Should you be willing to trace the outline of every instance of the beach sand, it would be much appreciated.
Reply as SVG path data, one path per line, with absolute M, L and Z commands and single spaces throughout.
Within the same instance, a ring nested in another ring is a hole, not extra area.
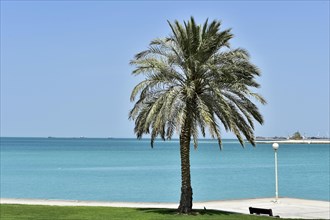
M 249 207 L 265 208 L 272 209 L 275 216 L 277 215 L 283 218 L 293 218 L 316 219 L 330 219 L 330 202 L 328 201 L 307 200 L 303 199 L 287 198 L 281 198 L 275 203 L 273 198 L 260 198 L 258 199 L 248 199 L 236 200 L 218 201 L 194 202 L 193 207 L 195 209 L 204 209 L 219 210 L 238 213 L 249 214 Z M 178 208 L 178 203 L 155 203 L 133 202 L 117 202 L 95 201 L 60 200 L 32 199 L 20 199 L 0 198 L 0 204 L 16 204 L 39 205 L 66 206 L 92 206 L 115 207 L 147 208 Z

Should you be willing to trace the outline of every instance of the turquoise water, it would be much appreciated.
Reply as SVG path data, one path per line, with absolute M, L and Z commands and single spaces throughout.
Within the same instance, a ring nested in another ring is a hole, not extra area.
M 80 200 L 129 201 L 160 202 L 179 202 L 180 190 L 180 166 L 179 145 L 178 141 L 157 141 L 151 150 L 149 140 L 123 139 L 114 139 L 22 138 L 1 138 L 1 198 L 34 198 Z M 200 140 L 198 150 L 191 150 L 191 167 L 194 201 L 201 201 L 248 198 L 273 197 L 275 193 L 274 170 L 274 152 L 270 144 L 261 144 L 254 148 L 248 144 L 243 150 L 236 140 L 224 140 L 224 148 L 221 152 L 214 140 Z M 296 144 L 281 144 L 278 154 L 279 172 L 279 196 L 323 200 L 329 200 L 329 144 L 309 144 L 304 145 Z

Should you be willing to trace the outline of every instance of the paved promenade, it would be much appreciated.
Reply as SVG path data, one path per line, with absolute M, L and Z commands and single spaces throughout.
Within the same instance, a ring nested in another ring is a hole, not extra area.
M 248 208 L 251 206 L 254 207 L 272 209 L 274 215 L 277 215 L 283 218 L 292 218 L 315 219 L 330 219 L 330 201 L 322 201 L 287 198 L 280 198 L 278 202 L 274 202 L 274 198 L 261 198 L 259 199 L 249 199 L 235 200 L 219 201 L 197 202 L 194 203 L 194 209 L 204 209 L 202 208 L 233 212 L 249 214 Z M 0 204 L 18 204 L 41 205 L 73 206 L 96 206 L 119 207 L 151 208 L 177 208 L 178 204 L 176 203 L 145 203 L 123 202 L 113 202 L 91 201 L 54 200 L 30 199 L 14 199 L 0 198 Z

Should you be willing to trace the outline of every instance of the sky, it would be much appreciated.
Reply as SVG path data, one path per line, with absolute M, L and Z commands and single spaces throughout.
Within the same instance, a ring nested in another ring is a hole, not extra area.
M 329 40 L 329 1 L 5 1 L 1 0 L 1 128 L 0 135 L 4 137 L 81 137 L 134 137 L 134 122 L 128 119 L 128 112 L 133 106 L 129 98 L 133 87 L 144 78 L 130 75 L 134 67 L 129 65 L 135 54 L 146 49 L 152 39 L 169 36 L 171 32 L 167 22 L 177 20 L 181 22 L 193 16 L 197 23 L 204 23 L 207 18 L 221 20 L 223 29 L 231 28 L 234 37 L 231 41 L 231 48 L 243 47 L 250 52 L 252 62 L 260 68 L 262 75 L 256 80 L 261 84 L 261 88 L 255 91 L 263 95 L 269 103 L 264 106 L 258 105 L 265 120 L 264 125 L 256 125 L 255 136 L 288 136 L 297 131 L 306 136 L 329 136 Z M 224 138 L 233 138 L 233 134 L 222 131 Z

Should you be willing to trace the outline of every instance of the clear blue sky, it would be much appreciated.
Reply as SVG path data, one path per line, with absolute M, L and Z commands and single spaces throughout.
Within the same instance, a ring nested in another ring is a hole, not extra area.
M 128 120 L 128 113 L 133 105 L 129 100 L 131 90 L 141 79 L 131 75 L 132 67 L 129 62 L 135 54 L 147 48 L 150 41 L 155 38 L 168 36 L 171 32 L 166 20 L 186 20 L 193 15 L 198 23 L 203 23 L 206 18 L 222 20 L 224 28 L 232 28 L 232 32 L 235 36 L 231 43 L 232 48 L 242 47 L 250 51 L 252 62 L 262 70 L 262 76 L 258 80 L 263 87 L 258 91 L 268 100 L 268 105 L 259 107 L 265 119 L 265 126 L 257 126 L 255 134 L 265 136 L 286 136 L 298 130 L 304 135 L 324 136 L 329 134 L 329 1 L 208 1 L 164 1 L 160 2 L 144 1 L 1 1 L 1 136 L 55 136 L 70 137 L 75 136 L 98 137 L 134 137 L 133 122 Z M 233 136 L 230 134 L 224 134 L 225 139 Z

